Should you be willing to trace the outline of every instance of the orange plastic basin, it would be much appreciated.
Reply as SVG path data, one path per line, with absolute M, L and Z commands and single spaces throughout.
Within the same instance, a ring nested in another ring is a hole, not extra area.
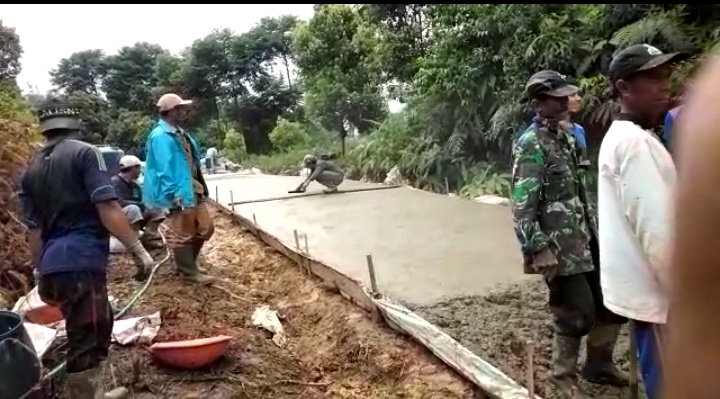
M 32 323 L 43 325 L 47 325 L 63 320 L 63 316 L 59 308 L 51 305 L 45 304 L 45 305 L 32 309 L 26 312 L 24 316 L 25 319 Z
M 221 335 L 215 337 L 190 340 L 157 343 L 150 346 L 149 351 L 162 362 L 174 367 L 184 369 L 197 369 L 208 365 L 218 359 L 226 352 L 232 337 Z

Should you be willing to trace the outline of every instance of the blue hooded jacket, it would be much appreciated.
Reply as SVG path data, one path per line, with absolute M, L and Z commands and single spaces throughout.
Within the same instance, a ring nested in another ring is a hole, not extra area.
M 180 198 L 183 208 L 196 206 L 196 200 L 193 188 L 193 176 L 178 132 L 163 120 L 159 120 L 151 131 L 146 142 L 146 163 L 142 194 L 144 202 L 154 207 L 165 209 L 172 208 L 174 198 Z M 192 149 L 192 153 L 195 166 L 200 165 L 200 160 L 198 147 L 195 141 L 190 135 L 186 134 Z

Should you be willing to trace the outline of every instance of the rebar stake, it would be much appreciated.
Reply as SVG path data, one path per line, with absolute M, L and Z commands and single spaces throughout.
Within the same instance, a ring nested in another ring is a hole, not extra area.
M 253 223 L 257 229 L 258 226 L 256 216 L 255 212 L 254 214 L 253 212 Z
M 298 231 L 296 229 L 294 230 L 293 231 L 296 248 L 299 252 L 300 251 L 300 247 Z
M 631 399 L 639 399 L 638 367 L 637 360 L 637 347 L 636 326 L 633 320 L 629 320 L 629 332 L 630 338 L 629 347 L 630 379 L 630 395 Z
M 308 239 L 307 233 L 305 233 L 304 236 L 305 254 L 309 256 L 309 252 Z
M 234 213 L 235 209 L 234 207 L 235 207 L 233 191 L 231 189 L 230 193 L 230 197 L 231 207 L 232 212 Z
M 376 278 L 373 260 L 371 255 L 367 254 L 366 257 L 367 264 L 369 273 L 371 288 L 374 294 L 379 294 L 377 286 Z
M 215 201 L 219 204 L 220 204 L 219 199 L 219 187 L 217 184 L 215 187 Z

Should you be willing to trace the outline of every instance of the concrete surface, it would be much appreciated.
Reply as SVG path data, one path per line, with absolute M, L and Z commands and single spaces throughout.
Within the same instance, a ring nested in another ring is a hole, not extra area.
M 369 287 L 370 286 L 366 255 L 371 254 L 374 261 L 379 292 L 411 305 L 421 306 L 462 296 L 481 295 L 500 285 L 527 280 L 522 271 L 519 250 L 512 228 L 510 210 L 506 207 L 481 204 L 461 199 L 401 187 L 392 189 L 316 196 L 236 205 L 234 211 L 251 220 L 254 214 L 259 226 L 289 246 L 295 247 L 294 229 L 300 233 L 300 245 L 303 250 L 306 235 L 311 256 Z M 233 176 L 227 174 L 220 179 L 208 179 L 210 194 L 214 199 L 216 186 L 220 204 L 229 204 L 231 191 L 236 202 L 288 196 L 287 191 L 293 189 L 302 181 L 303 177 L 259 175 Z M 339 189 L 365 188 L 378 185 L 347 180 Z M 307 192 L 320 191 L 322 187 L 313 182 Z

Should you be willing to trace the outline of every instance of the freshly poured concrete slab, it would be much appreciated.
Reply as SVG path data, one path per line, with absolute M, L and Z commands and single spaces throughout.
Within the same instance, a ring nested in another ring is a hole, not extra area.
M 231 202 L 231 191 L 233 203 L 260 200 L 270 198 L 298 196 L 302 194 L 291 194 L 287 192 L 294 189 L 306 179 L 301 176 L 255 175 L 227 174 L 229 175 L 214 175 L 205 180 L 211 197 L 226 206 Z M 341 190 L 347 190 L 380 186 L 382 185 L 348 180 L 342 183 Z M 316 183 L 311 183 L 306 192 L 322 191 L 324 187 Z M 219 198 L 215 199 L 216 191 L 216 186 Z
M 510 209 L 506 207 L 481 204 L 403 187 L 385 190 L 333 194 L 236 205 L 235 212 L 250 220 L 256 219 L 259 226 L 289 246 L 295 247 L 294 229 L 300 234 L 300 246 L 304 250 L 304 234 L 308 239 L 309 252 L 312 257 L 369 287 L 370 283 L 366 259 L 367 253 L 373 256 L 379 292 L 409 304 L 426 305 L 440 300 L 463 296 L 483 294 L 497 285 L 524 280 L 518 246 L 512 228 Z M 221 204 L 228 204 L 230 189 L 236 202 L 253 199 L 287 196 L 287 187 L 294 188 L 303 178 L 257 175 L 216 181 Z M 341 189 L 372 187 L 376 185 L 349 181 Z M 312 184 L 308 191 L 319 191 L 323 187 Z M 213 196 L 214 186 L 209 189 Z

